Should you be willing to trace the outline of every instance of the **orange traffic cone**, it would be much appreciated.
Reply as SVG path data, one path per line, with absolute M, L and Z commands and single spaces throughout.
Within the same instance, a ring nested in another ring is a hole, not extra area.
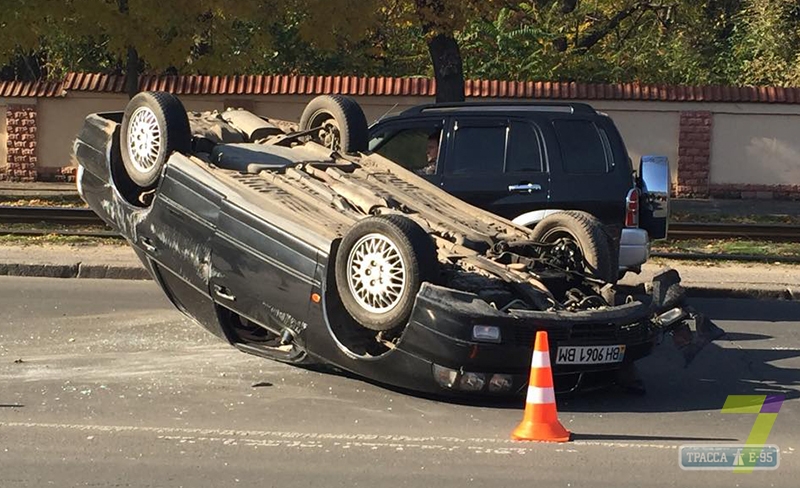
M 517 440 L 553 442 L 567 442 L 570 438 L 570 433 L 558 420 L 549 351 L 547 331 L 537 331 L 532 360 L 532 365 L 523 421 L 513 432 L 511 438 Z

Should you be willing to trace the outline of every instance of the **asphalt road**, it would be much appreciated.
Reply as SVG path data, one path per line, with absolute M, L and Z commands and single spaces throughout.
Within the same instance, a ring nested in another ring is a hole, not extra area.
M 639 365 L 650 392 L 642 398 L 608 391 L 559 400 L 561 421 L 575 433 L 575 441 L 565 444 L 512 443 L 507 437 L 522 417 L 521 404 L 471 405 L 445 403 L 410 396 L 351 378 L 301 369 L 245 355 L 222 343 L 174 311 L 152 282 L 0 278 L 0 483 L 1 487 L 136 486 L 222 487 L 227 486 L 358 486 L 381 487 L 414 486 L 707 486 L 797 486 L 800 452 L 800 302 L 694 301 L 730 334 L 707 349 L 685 370 L 677 352 L 666 342 Z M 782 448 L 779 470 L 749 474 L 681 471 L 676 446 L 687 443 L 744 443 L 755 420 L 753 415 L 724 415 L 719 412 L 728 394 L 787 394 L 768 441 Z

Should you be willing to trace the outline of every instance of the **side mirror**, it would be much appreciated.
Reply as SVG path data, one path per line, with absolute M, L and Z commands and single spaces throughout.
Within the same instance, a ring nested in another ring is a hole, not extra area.
M 640 227 L 648 231 L 651 239 L 666 239 L 668 227 L 671 180 L 668 157 L 664 156 L 646 155 L 641 158 L 639 169 L 639 184 L 642 194 L 640 201 Z

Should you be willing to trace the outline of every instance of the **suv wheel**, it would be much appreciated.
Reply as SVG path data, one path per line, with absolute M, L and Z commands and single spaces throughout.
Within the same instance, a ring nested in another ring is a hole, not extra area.
M 326 147 L 332 150 L 344 153 L 353 153 L 366 151 L 368 147 L 368 127 L 366 118 L 361 108 L 355 100 L 349 97 L 334 95 L 322 95 L 311 100 L 302 113 L 299 125 L 299 131 L 319 129 L 312 137 Z
M 532 241 L 558 245 L 550 251 L 559 253 L 559 260 L 564 261 L 573 256 L 582 260 L 582 269 L 575 270 L 609 283 L 615 283 L 618 278 L 618 271 L 614 263 L 617 263 L 609 244 L 610 240 L 600 221 L 595 217 L 585 212 L 577 211 L 566 211 L 553 214 L 545 218 L 534 227 L 532 233 Z M 580 256 L 575 256 L 576 249 L 580 252 Z

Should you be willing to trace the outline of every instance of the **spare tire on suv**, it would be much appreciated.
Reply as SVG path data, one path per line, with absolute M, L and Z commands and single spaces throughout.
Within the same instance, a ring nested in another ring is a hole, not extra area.
M 602 223 L 595 217 L 588 213 L 580 211 L 565 211 L 552 214 L 540 221 L 532 230 L 532 240 L 545 243 L 554 244 L 560 242 L 563 247 L 559 250 L 562 254 L 572 252 L 575 245 L 580 252 L 583 264 L 582 269 L 575 270 L 609 283 L 615 283 L 618 278 L 618 254 L 613 251 L 612 241 L 606 232 Z

